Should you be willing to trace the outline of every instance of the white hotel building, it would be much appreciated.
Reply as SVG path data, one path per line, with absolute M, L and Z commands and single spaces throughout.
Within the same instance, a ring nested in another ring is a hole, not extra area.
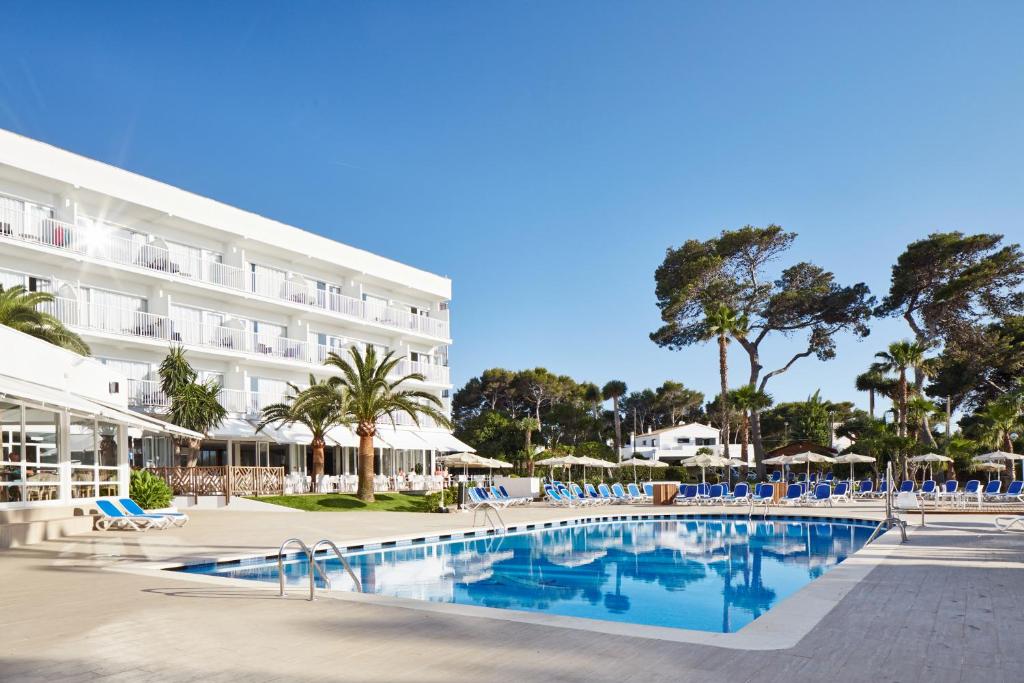
M 0 131 L 0 285 L 53 292 L 57 300 L 51 311 L 90 345 L 93 355 L 127 378 L 128 406 L 137 411 L 159 414 L 168 403 L 160 391 L 156 369 L 172 344 L 183 344 L 193 366 L 206 378 L 216 378 L 222 385 L 221 399 L 231 417 L 205 441 L 199 465 L 284 465 L 290 473 L 308 470 L 308 441 L 296 430 L 255 431 L 254 422 L 263 405 L 283 399 L 289 382 L 306 386 L 310 374 L 329 376 L 322 364 L 328 352 L 368 346 L 401 354 L 400 373 L 420 372 L 427 378 L 419 385 L 449 404 L 450 280 L 261 216 L 5 131 Z M 432 472 L 436 453 L 466 448 L 444 429 L 403 419 L 395 429 L 387 422 L 377 440 L 377 473 Z M 357 438 L 345 429 L 334 430 L 325 465 L 328 474 L 355 474 Z M 141 440 L 132 453 L 134 465 L 171 465 L 169 442 L 160 437 Z

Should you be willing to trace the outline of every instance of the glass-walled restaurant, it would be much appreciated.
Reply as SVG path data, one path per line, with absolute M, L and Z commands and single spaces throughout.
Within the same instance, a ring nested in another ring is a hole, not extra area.
M 0 505 L 15 507 L 31 504 L 72 504 L 88 499 L 127 494 L 128 468 L 126 453 L 127 426 L 122 423 L 64 409 L 55 409 L 0 399 Z

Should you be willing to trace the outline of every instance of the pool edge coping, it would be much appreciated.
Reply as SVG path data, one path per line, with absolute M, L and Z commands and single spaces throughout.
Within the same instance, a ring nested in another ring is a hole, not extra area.
M 779 602 L 763 615 L 734 633 L 723 633 L 638 624 L 481 606 L 434 602 L 383 595 L 321 590 L 317 597 L 474 618 L 485 618 L 628 637 L 746 650 L 780 650 L 795 647 L 851 591 L 900 545 L 898 529 L 891 529 L 846 558 L 843 562 Z M 221 559 L 195 558 L 191 561 L 130 562 L 111 566 L 106 570 L 154 577 L 171 578 L 213 585 L 243 587 L 252 590 L 278 591 L 277 584 L 170 570 L 213 563 L 228 563 L 255 558 L 274 559 L 276 554 L 250 553 Z M 626 512 L 616 514 L 591 515 L 510 525 L 508 530 L 517 532 L 607 521 L 634 521 L 694 518 L 749 519 L 740 513 Z M 475 527 L 435 534 L 420 533 L 352 540 L 342 548 L 343 552 L 358 548 L 364 550 L 387 549 L 409 545 L 414 541 L 433 542 L 494 536 L 496 532 Z M 852 515 L 833 516 L 784 514 L 769 515 L 769 519 L 785 521 L 877 523 L 881 520 Z

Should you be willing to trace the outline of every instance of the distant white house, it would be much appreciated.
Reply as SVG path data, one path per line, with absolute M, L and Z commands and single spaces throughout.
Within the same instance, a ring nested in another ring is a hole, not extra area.
M 638 457 L 663 461 L 673 464 L 679 460 L 696 455 L 701 448 L 707 448 L 718 454 L 723 453 L 723 448 L 719 441 L 719 430 L 711 426 L 694 422 L 688 424 L 678 425 L 631 436 L 631 444 L 620 449 L 622 459 Z M 742 448 L 741 444 L 729 444 L 729 454 L 734 457 L 740 457 Z M 747 454 L 748 462 L 753 462 L 753 448 L 750 444 Z

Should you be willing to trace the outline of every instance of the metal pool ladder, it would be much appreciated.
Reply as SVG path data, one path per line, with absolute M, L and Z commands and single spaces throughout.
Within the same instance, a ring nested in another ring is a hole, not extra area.
M 483 520 L 484 524 L 490 523 L 491 527 L 496 531 L 500 530 L 503 531 L 507 528 L 504 523 L 497 506 L 489 502 L 482 502 L 474 509 L 473 526 L 476 526 L 479 513 L 483 510 L 484 516 Z M 500 526 L 496 525 L 491 517 L 492 512 L 494 513 Z
M 310 566 L 309 575 L 309 601 L 315 600 L 315 577 L 318 573 L 329 589 L 331 585 L 330 580 L 324 571 L 316 562 L 314 558 L 316 552 L 323 544 L 332 548 L 345 569 L 354 582 L 357 592 L 362 592 L 361 582 L 355 574 L 347 560 L 333 542 L 328 539 L 322 539 L 314 544 L 311 550 L 300 538 L 289 538 L 280 545 L 278 556 L 279 588 L 279 596 L 284 598 L 286 593 L 284 571 L 284 554 L 287 547 L 291 545 L 296 544 L 300 546 Z

